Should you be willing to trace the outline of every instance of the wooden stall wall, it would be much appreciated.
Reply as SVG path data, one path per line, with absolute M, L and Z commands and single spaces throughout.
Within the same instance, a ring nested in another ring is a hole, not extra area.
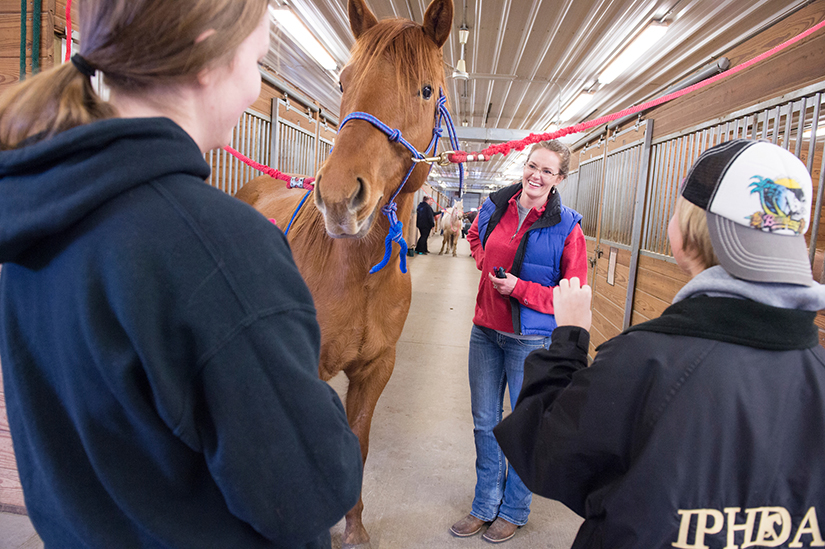
M 658 317 L 689 278 L 675 265 L 666 237 L 666 227 L 676 199 L 676 190 L 687 169 L 703 150 L 719 142 L 737 137 L 768 138 L 798 155 L 812 172 L 815 196 L 819 185 L 824 139 L 820 134 L 813 143 L 805 128 L 825 126 L 825 70 L 825 33 L 819 31 L 769 59 L 694 93 L 647 112 L 643 118 L 652 122 L 651 149 L 644 175 L 643 208 L 634 214 L 634 222 L 642 224 L 641 241 L 630 247 L 617 246 L 604 236 L 601 211 L 617 208 L 604 188 L 612 181 L 600 161 L 638 137 L 630 132 L 632 122 L 622 127 L 619 133 L 594 137 L 585 147 L 575 150 L 571 160 L 571 188 L 562 188 L 563 201 L 584 215 L 582 223 L 587 241 L 590 266 L 589 280 L 594 290 L 591 356 L 598 344 L 620 332 L 624 327 Z M 725 53 L 733 66 L 759 55 L 825 19 L 825 0 L 817 0 Z M 825 239 L 825 216 L 821 216 L 813 275 L 820 280 Z M 817 322 L 820 327 L 820 341 L 825 342 L 825 316 L 820 312 Z M 588 171 L 604 173 L 596 183 Z M 628 286 L 630 299 L 625 301 L 621 291 Z M 611 254 L 615 265 L 609 273 Z M 607 283 L 608 272 L 614 284 Z
M 601 139 L 590 146 L 576 151 L 571 158 L 571 171 L 567 181 L 560 189 L 563 203 L 577 210 L 583 216 L 581 224 L 587 244 L 588 262 L 588 283 L 593 291 L 593 325 L 591 331 L 591 356 L 595 355 L 595 348 L 603 342 L 622 332 L 629 322 L 625 312 L 633 279 L 630 274 L 638 255 L 632 253 L 634 241 L 638 242 L 641 227 L 633 222 L 637 213 L 641 215 L 641 207 L 638 203 L 637 189 L 645 184 L 642 159 L 648 145 L 649 123 L 641 123 Z
M 721 81 L 650 111 L 644 116 L 655 120 L 654 139 L 682 132 L 703 122 L 710 121 L 747 107 L 765 102 L 817 83 L 825 77 L 825 33 L 819 31 L 763 62 Z M 639 261 L 638 282 L 633 306 L 632 325 L 656 317 L 668 306 L 675 295 L 688 279 L 669 258 L 657 258 L 648 256 Z M 795 36 L 825 19 L 825 0 L 817 0 L 725 54 L 735 66 L 756 56 Z M 822 164 L 821 136 L 812 163 L 812 178 L 816 195 Z M 817 248 L 821 250 L 825 245 L 825 217 L 819 227 Z M 820 342 L 824 341 L 825 316 L 820 312 L 817 322 L 820 327 Z M 801 149 L 800 159 L 807 163 L 808 150 L 807 141 Z M 786 142 L 780 136 L 779 143 L 793 151 L 796 147 L 794 141 Z
M 0 93 L 9 86 L 20 81 L 20 67 L 21 21 L 22 17 L 21 2 L 16 0 L 0 0 Z M 54 63 L 55 42 L 54 33 L 56 22 L 56 13 L 55 0 L 43 0 L 41 4 L 40 22 L 41 34 L 39 43 L 40 47 L 39 65 L 41 70 L 52 67 Z M 25 59 L 26 75 L 32 75 L 32 67 L 34 6 L 32 0 L 27 0 Z M 65 11 L 65 2 L 62 9 Z

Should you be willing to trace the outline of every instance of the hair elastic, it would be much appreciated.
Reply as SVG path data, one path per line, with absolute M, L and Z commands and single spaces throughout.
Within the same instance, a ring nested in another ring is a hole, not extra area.
M 86 76 L 91 78 L 95 76 L 96 70 L 86 59 L 79 54 L 74 54 L 71 58 L 71 62 L 79 72 Z

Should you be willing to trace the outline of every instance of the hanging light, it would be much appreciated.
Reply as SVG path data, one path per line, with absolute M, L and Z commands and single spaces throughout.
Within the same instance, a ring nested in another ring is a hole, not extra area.
M 460 57 L 456 64 L 456 67 L 452 74 L 453 79 L 467 80 L 469 79 L 469 75 L 466 70 L 466 63 L 464 58 L 465 54 L 465 49 L 469 36 L 469 29 L 463 23 L 459 30 Z

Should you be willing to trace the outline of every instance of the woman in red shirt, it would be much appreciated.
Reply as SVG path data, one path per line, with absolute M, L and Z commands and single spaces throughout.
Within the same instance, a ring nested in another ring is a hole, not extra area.
M 551 334 L 556 325 L 553 313 L 553 289 L 562 278 L 587 278 L 586 244 L 580 225 L 581 215 L 562 204 L 556 186 L 565 179 L 569 166 L 570 150 L 558 140 L 534 144 L 525 164 L 521 182 L 497 191 L 483 205 L 467 236 L 478 268 L 482 271 L 477 298 L 469 351 L 469 373 L 476 453 L 477 482 L 471 512 L 451 527 L 451 532 L 459 538 L 474 535 L 490 524 L 483 537 L 490 542 L 507 541 L 527 522 L 532 495 L 506 461 L 491 431 L 502 419 L 505 387 L 509 390 L 511 404 L 515 403 L 522 385 L 524 360 L 531 351 L 549 345 Z

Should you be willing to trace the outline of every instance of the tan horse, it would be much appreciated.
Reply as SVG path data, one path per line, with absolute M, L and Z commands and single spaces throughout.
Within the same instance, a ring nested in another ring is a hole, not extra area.
M 394 243 L 389 265 L 371 275 L 368 271 L 382 260 L 390 224 L 381 211 L 398 188 L 412 163 L 411 153 L 364 120 L 351 120 L 339 132 L 332 154 L 317 174 L 313 194 L 297 214 L 288 234 L 295 260 L 312 293 L 322 334 L 319 374 L 326 381 L 342 370 L 349 380 L 346 398 L 348 422 L 359 439 L 364 461 L 368 454 L 371 419 L 378 399 L 393 371 L 398 341 L 411 303 L 411 278 L 399 270 L 399 246 Z M 356 39 L 350 61 L 340 75 L 343 92 L 341 118 L 355 110 L 370 113 L 392 128 L 399 129 L 406 140 L 423 153 L 432 139 L 439 90 L 445 87 L 441 48 L 449 36 L 453 21 L 453 0 L 432 0 L 425 14 L 423 25 L 400 19 L 378 21 L 363 0 L 348 0 L 349 23 Z M 285 229 L 305 191 L 287 190 L 280 181 L 264 176 L 251 181 L 236 194 Z M 427 179 L 428 166 L 418 164 L 396 198 L 398 219 L 408 223 L 413 206 L 414 194 Z M 369 547 L 369 537 L 362 523 L 363 499 L 347 515 L 343 547 Z
M 447 208 L 441 216 L 439 222 L 439 227 L 442 233 L 442 246 L 439 255 L 442 255 L 446 249 L 449 254 L 451 250 L 453 258 L 457 256 L 456 250 L 458 240 L 461 234 L 461 229 L 463 213 L 463 202 L 458 202 L 452 208 Z

